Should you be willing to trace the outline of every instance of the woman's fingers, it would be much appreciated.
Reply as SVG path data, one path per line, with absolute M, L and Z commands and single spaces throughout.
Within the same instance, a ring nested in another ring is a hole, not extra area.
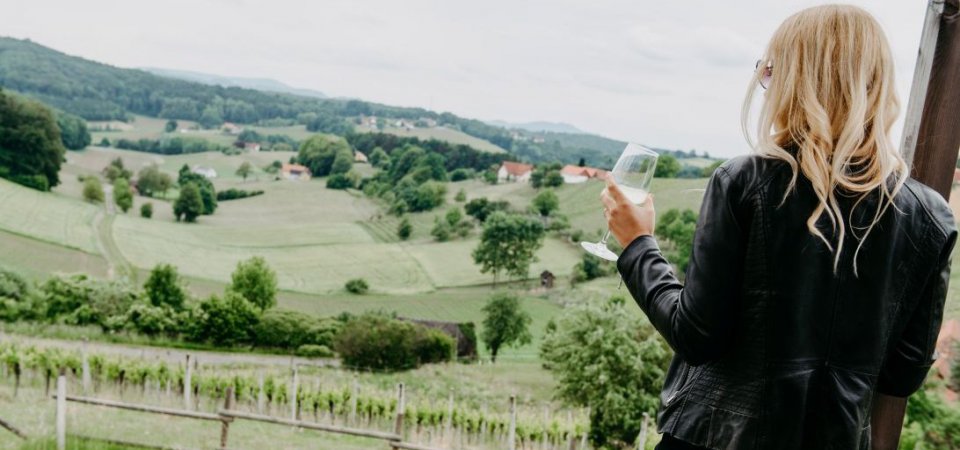
M 612 198 L 607 189 L 605 189 L 601 194 L 601 200 L 604 205 L 606 211 L 608 211 L 616 206 L 616 201 Z

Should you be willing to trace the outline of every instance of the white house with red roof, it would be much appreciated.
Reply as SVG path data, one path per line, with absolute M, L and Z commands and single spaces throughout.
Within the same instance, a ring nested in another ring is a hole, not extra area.
M 566 165 L 561 170 L 561 175 L 563 178 L 565 183 L 572 184 L 582 183 L 592 179 L 605 180 L 608 175 L 607 171 L 590 167 L 583 167 L 572 165 Z
M 280 172 L 282 177 L 289 180 L 310 180 L 311 176 L 311 171 L 305 166 L 298 164 L 283 163 Z
M 498 171 L 498 181 L 501 182 L 509 181 L 516 182 L 529 182 L 533 169 L 533 165 L 510 161 L 504 161 Z

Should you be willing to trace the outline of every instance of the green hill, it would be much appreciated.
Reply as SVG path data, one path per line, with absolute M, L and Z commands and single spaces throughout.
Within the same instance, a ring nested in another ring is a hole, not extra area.
M 393 129 L 387 127 L 383 132 L 429 139 L 438 139 L 488 152 L 509 153 L 509 157 L 535 163 L 546 162 L 577 163 L 582 157 L 591 165 L 610 168 L 624 146 L 624 142 L 584 133 L 544 132 L 505 128 L 474 119 L 463 118 L 448 112 L 436 112 L 421 108 L 397 107 L 351 99 L 318 98 L 314 95 L 298 95 L 273 89 L 263 90 L 209 83 L 205 78 L 199 82 L 161 76 L 142 70 L 121 68 L 65 54 L 30 41 L 0 37 L 0 87 L 30 96 L 58 109 L 95 121 L 129 121 L 137 115 L 158 118 L 197 122 L 207 128 L 217 128 L 224 122 L 271 127 L 293 127 L 342 135 L 362 130 L 356 126 L 362 117 L 401 119 L 412 125 Z M 264 86 L 248 83 L 243 86 Z

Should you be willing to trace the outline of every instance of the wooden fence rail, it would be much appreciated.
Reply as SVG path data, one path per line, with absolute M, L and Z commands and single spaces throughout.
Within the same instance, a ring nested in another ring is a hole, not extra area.
M 386 441 L 391 449 L 418 450 L 440 450 L 432 447 L 403 441 L 404 417 L 403 409 L 404 401 L 404 391 L 402 383 L 398 385 L 398 407 L 394 424 L 395 428 L 394 432 L 388 432 L 321 424 L 295 419 L 286 419 L 267 415 L 242 412 L 231 409 L 233 402 L 232 386 L 226 393 L 224 407 L 216 413 L 207 413 L 185 409 L 168 408 L 81 396 L 71 396 L 66 393 L 66 376 L 62 370 L 58 380 L 57 394 L 53 397 L 57 400 L 56 422 L 57 450 L 66 450 L 66 416 L 67 402 L 85 404 L 152 414 L 156 414 L 200 420 L 215 421 L 222 423 L 221 429 L 220 450 L 226 450 L 230 423 L 238 419 L 289 426 L 332 433 L 362 437 Z

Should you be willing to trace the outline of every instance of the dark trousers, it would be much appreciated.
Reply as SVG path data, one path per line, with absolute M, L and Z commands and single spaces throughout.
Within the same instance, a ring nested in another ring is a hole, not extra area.
M 696 446 L 675 438 L 669 434 L 663 434 L 661 441 L 656 447 L 656 450 L 710 450 L 705 447 Z

